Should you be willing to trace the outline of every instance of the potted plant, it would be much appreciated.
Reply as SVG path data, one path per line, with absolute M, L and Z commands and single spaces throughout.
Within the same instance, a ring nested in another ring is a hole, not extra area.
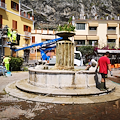
M 60 25 L 57 27 L 57 31 L 65 31 L 69 32 L 73 31 L 74 33 L 75 28 L 72 24 L 72 17 L 71 17 L 68 22 L 68 24 Z
M 71 37 L 75 35 L 74 31 L 75 29 L 75 28 L 72 24 L 72 17 L 71 17 L 68 22 L 68 23 L 63 25 L 59 25 L 57 28 L 58 33 L 55 34 L 59 36 L 67 39 L 69 37 Z
M 112 17 L 112 20 L 114 20 L 114 17 Z

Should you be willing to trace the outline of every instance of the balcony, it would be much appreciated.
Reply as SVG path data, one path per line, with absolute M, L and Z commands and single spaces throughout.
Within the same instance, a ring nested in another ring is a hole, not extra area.
M 25 37 L 31 37 L 31 32 L 25 31 L 24 32 Z
M 29 45 L 27 44 L 23 44 L 23 47 L 27 47 Z
M 29 8 L 30 7 L 23 5 L 25 4 L 20 4 L 20 13 L 21 17 L 28 18 L 26 19 L 34 20 L 33 13 L 33 9 Z
M 23 36 L 25 40 L 30 40 L 31 38 L 31 32 L 25 31 L 24 30 L 24 35 Z
M 0 8 L 4 9 L 5 11 L 7 9 L 7 5 L 3 2 L 0 1 Z

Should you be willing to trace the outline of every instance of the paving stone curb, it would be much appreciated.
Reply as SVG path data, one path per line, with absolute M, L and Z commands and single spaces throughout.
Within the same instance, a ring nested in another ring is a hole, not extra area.
M 50 103 L 65 104 L 79 104 L 94 103 L 98 103 L 102 102 L 113 101 L 119 99 L 120 99 L 120 85 L 112 82 L 113 81 L 107 80 L 108 86 L 110 86 L 110 85 L 115 87 L 115 90 L 108 94 L 99 95 L 98 97 L 98 95 L 94 96 L 83 96 L 85 97 L 81 96 L 76 97 L 64 96 L 60 96 L 50 97 L 46 95 L 47 96 L 36 95 L 38 94 L 29 93 L 21 91 L 20 90 L 16 88 L 16 82 L 13 82 L 7 85 L 5 89 L 6 92 L 11 95 L 18 98 L 30 101 L 43 102 L 43 103 L 45 102 Z

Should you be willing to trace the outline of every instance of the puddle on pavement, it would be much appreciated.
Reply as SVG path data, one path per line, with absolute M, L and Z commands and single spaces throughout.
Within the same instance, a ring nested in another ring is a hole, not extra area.
M 4 118 L 5 119 L 9 118 L 11 120 L 21 119 L 24 120 L 62 120 L 91 120 L 116 120 L 120 118 L 120 100 L 109 102 L 103 103 L 87 104 L 73 105 L 75 104 L 70 105 L 62 104 L 54 104 L 35 102 L 22 100 L 20 99 L 14 98 L 11 96 L 8 97 L 7 95 L 0 95 L 2 98 L 2 100 L 0 96 L 0 119 Z

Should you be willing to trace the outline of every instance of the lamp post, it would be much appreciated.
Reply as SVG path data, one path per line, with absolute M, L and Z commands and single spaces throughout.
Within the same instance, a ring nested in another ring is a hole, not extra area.
M 1 51 L 0 60 L 0 65 L 2 62 L 2 28 L 0 28 L 0 39 L 1 43 L 0 41 L 1 45 L 0 47 Z
M 8 26 L 7 25 L 2 29 L 1 40 L 1 59 L 0 64 L 2 65 L 3 58 L 4 54 L 3 41 L 4 38 L 7 38 L 7 32 Z

